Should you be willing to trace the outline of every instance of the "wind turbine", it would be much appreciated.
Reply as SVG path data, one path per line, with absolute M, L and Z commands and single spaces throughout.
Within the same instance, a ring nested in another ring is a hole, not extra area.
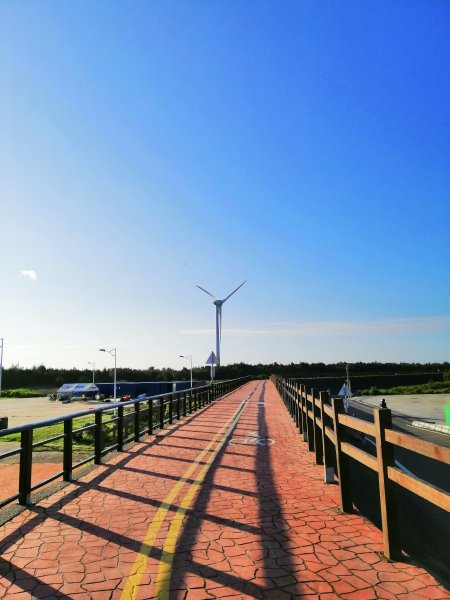
M 196 286 L 203 291 L 213 299 L 213 303 L 216 307 L 216 352 L 217 366 L 220 366 L 220 345 L 221 341 L 222 319 L 222 305 L 237 291 L 247 282 L 243 281 L 233 292 L 231 292 L 228 296 L 221 300 L 216 298 L 216 297 L 205 289 L 198 285 Z

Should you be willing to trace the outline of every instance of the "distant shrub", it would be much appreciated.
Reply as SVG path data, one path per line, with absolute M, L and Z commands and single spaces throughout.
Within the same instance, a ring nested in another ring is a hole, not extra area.
M 26 388 L 16 388 L 18 389 L 2 390 L 2 397 L 9 398 L 24 398 L 39 397 L 43 395 L 41 391 L 37 390 L 33 390 Z

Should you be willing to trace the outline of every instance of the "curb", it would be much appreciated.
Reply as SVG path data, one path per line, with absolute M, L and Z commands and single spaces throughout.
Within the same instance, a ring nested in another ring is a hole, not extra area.
M 445 434 L 450 435 L 450 426 L 444 424 L 436 423 L 432 423 L 412 418 L 412 417 L 396 411 L 392 411 L 392 415 L 393 417 L 405 419 L 409 421 L 409 425 L 419 428 L 427 430 Z M 352 399 L 355 404 L 358 403 L 367 408 L 372 409 L 376 408 L 376 407 L 359 399 Z
M 412 426 L 433 431 L 445 434 L 450 435 L 450 426 L 444 425 L 443 424 L 429 423 L 422 421 L 414 420 L 411 424 Z

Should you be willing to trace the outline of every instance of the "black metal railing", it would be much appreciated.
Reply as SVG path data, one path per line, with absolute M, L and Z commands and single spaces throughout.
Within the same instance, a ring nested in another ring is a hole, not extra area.
M 16 493 L 0 501 L 0 508 L 17 501 L 21 505 L 28 506 L 33 492 L 58 479 L 68 482 L 72 480 L 74 470 L 88 463 L 101 464 L 103 457 L 113 451 L 121 452 L 126 444 L 135 442 L 196 411 L 236 389 L 251 379 L 247 376 L 236 379 L 217 382 L 207 385 L 99 407 L 65 416 L 11 428 L 0 431 L 0 443 L 3 437 L 20 434 L 20 447 L 0 454 L 0 460 L 19 455 L 20 460 Z M 42 446 L 50 448 L 62 439 L 62 469 L 46 479 L 32 483 L 33 467 L 33 451 Z M 74 440 L 81 438 L 86 435 L 89 440 L 86 445 L 91 454 L 74 463 Z M 34 442 L 34 431 L 51 426 L 60 426 L 61 432 L 44 439 Z

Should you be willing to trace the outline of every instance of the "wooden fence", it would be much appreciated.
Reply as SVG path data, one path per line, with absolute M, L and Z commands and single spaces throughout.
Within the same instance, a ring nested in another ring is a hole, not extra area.
M 332 483 L 336 475 L 339 483 L 341 508 L 345 512 L 352 512 L 353 507 L 348 458 L 350 457 L 378 474 L 379 493 L 385 557 L 394 560 L 400 558 L 402 548 L 397 516 L 396 486 L 400 486 L 446 511 L 450 513 L 450 494 L 443 490 L 411 474 L 405 473 L 395 465 L 395 448 L 400 447 L 441 462 L 450 465 L 450 449 L 422 440 L 414 436 L 392 430 L 392 412 L 386 408 L 374 408 L 374 424 L 345 414 L 342 398 L 330 398 L 327 392 L 314 390 L 294 381 L 272 375 L 272 380 L 310 450 L 315 453 L 316 464 L 324 465 L 324 478 L 326 483 Z M 357 447 L 352 441 L 356 433 L 375 437 L 376 457 Z

